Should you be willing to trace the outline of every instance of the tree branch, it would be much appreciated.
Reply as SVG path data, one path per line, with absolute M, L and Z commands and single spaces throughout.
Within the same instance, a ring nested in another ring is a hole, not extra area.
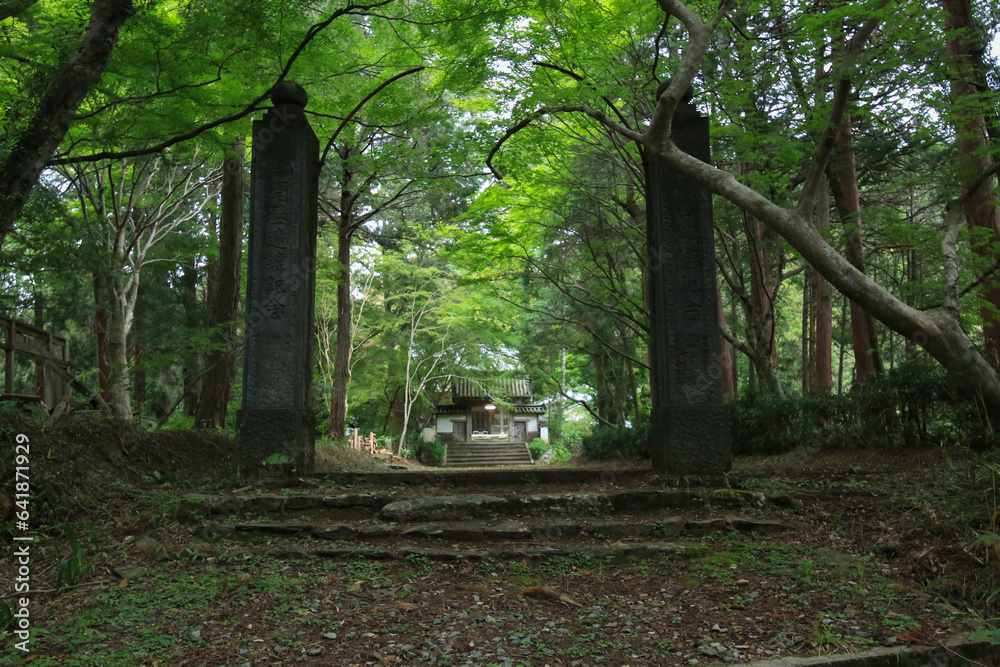
M 197 127 L 190 131 L 176 136 L 150 147 L 125 151 L 104 151 L 84 156 L 59 158 L 49 162 L 47 166 L 97 161 L 105 159 L 120 159 L 126 157 L 133 157 L 158 153 L 172 146 L 195 138 L 211 129 L 240 119 L 262 108 L 260 105 L 266 100 L 274 87 L 285 80 L 295 62 L 312 39 L 339 17 L 349 14 L 363 13 L 367 10 L 383 6 L 395 0 L 382 0 L 365 6 L 350 4 L 336 11 L 323 21 L 311 26 L 292 54 L 274 82 L 267 90 L 252 101 L 240 111 Z
M 552 69 L 568 76 L 586 85 L 597 93 L 596 87 L 592 84 L 586 81 L 584 77 L 573 71 L 554 64 L 541 61 L 533 61 L 532 64 L 541 67 Z M 612 101 L 606 95 L 599 95 L 602 100 L 612 109 L 623 126 L 630 127 L 627 120 Z
M 322 167 L 330 150 L 340 133 L 357 112 L 369 101 L 374 97 L 382 90 L 394 82 L 408 75 L 424 70 L 425 66 L 419 66 L 405 71 L 394 76 L 381 83 L 360 101 L 346 116 L 334 132 L 328 141 L 320 159 L 320 166 Z
M 826 168 L 836 141 L 836 134 L 848 104 L 852 85 L 851 73 L 854 66 L 864 52 L 864 46 L 882 20 L 876 15 L 869 18 L 855 34 L 848 45 L 843 58 L 834 74 L 835 85 L 834 96 L 823 133 L 813 159 L 813 164 L 806 176 L 797 206 L 797 210 L 804 215 L 813 209 L 817 198 L 822 190 L 820 186 L 826 175 Z M 876 8 L 881 8 L 886 4 L 887 0 L 883 0 Z
M 0 21 L 16 16 L 29 7 L 35 4 L 38 0 L 8 0 L 5 2 L 0 2 Z
M 644 135 L 614 121 L 604 113 L 585 105 L 572 105 L 543 106 L 507 130 L 504 134 L 494 145 L 487 157 L 486 164 L 497 180 L 503 180 L 504 176 L 492 163 L 493 158 L 505 142 L 521 130 L 528 126 L 539 117 L 564 112 L 579 112 L 591 117 L 619 134 L 640 144 L 644 143 Z

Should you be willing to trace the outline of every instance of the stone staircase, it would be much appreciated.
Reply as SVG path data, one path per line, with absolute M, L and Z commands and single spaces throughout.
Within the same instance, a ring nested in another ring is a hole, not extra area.
M 686 490 L 646 488 L 616 491 L 588 492 L 512 493 L 506 488 L 495 494 L 424 495 L 417 489 L 352 493 L 299 493 L 216 496 L 191 495 L 184 498 L 178 509 L 178 519 L 199 523 L 193 535 L 207 543 L 238 541 L 269 544 L 273 556 L 390 560 L 415 555 L 443 561 L 479 560 L 488 557 L 504 559 L 565 557 L 575 555 L 612 560 L 623 558 L 651 558 L 670 554 L 695 558 L 708 550 L 701 541 L 706 535 L 730 533 L 776 535 L 794 527 L 783 516 L 796 502 L 789 497 L 729 489 Z
M 324 656 L 316 665 L 447 664 L 457 667 L 517 667 L 521 665 L 684 667 L 815 652 L 853 654 L 860 648 L 917 642 L 955 632 L 959 612 L 916 589 L 908 590 L 889 557 L 865 556 L 847 532 L 833 533 L 814 494 L 807 490 L 789 495 L 718 487 L 737 478 L 667 480 L 648 470 L 530 468 L 408 471 L 397 473 L 340 473 L 249 486 L 226 494 L 184 496 L 175 511 L 182 524 L 170 538 L 137 540 L 135 554 L 188 575 L 192 562 L 224 569 L 227 595 L 217 615 L 228 622 L 238 610 L 245 616 L 257 608 L 290 610 L 295 623 L 266 635 L 254 628 L 239 637 L 239 655 L 274 658 L 280 634 L 291 636 L 305 656 Z M 201 636 L 226 646 L 232 629 L 209 618 Z
M 446 467 L 473 467 L 533 465 L 530 453 L 525 443 L 521 442 L 476 442 L 474 443 L 455 443 L 447 445 L 444 463 Z

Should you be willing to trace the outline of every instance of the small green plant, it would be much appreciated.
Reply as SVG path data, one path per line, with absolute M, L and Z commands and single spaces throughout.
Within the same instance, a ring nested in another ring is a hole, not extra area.
M 0 600 L 0 636 L 15 630 L 15 622 L 11 608 L 5 601 Z
M 269 465 L 282 465 L 291 462 L 291 459 L 288 455 L 279 453 L 274 453 L 269 456 L 265 459 L 265 463 Z
M 1000 628 L 993 628 L 991 629 L 979 630 L 970 635 L 970 640 L 980 640 L 984 639 L 988 640 L 992 645 L 996 645 L 1000 644 Z M 1000 620 L 1000 619 L 991 619 L 991 621 L 995 623 Z
M 812 642 L 816 647 L 835 646 L 842 644 L 843 639 L 834 632 L 830 624 L 820 622 L 815 624 L 812 629 Z
M 70 545 L 70 555 L 61 559 L 57 567 L 57 575 L 56 588 L 59 592 L 63 587 L 76 585 L 86 574 L 88 567 L 84 561 L 84 551 L 80 545 L 74 530 L 67 522 L 60 527 Z
M 514 561 L 507 566 L 508 571 L 511 575 L 518 576 L 529 576 L 532 570 L 523 563 Z
M 919 623 L 907 615 L 898 615 L 894 614 L 883 619 L 883 624 L 888 628 L 896 632 L 905 632 L 919 627 Z
M 815 584 L 811 576 L 815 568 L 815 564 L 813 560 L 809 559 L 803 559 L 799 561 L 796 570 L 796 578 L 800 581 L 811 586 Z
M 421 568 L 425 573 L 431 571 L 431 564 L 429 558 L 423 554 L 411 553 L 406 555 L 406 560 L 416 566 Z

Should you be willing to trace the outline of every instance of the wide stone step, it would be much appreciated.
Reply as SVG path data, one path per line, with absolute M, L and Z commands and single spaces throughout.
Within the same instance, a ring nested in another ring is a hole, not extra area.
M 485 452 L 449 454 L 447 458 L 450 460 L 467 459 L 481 459 L 485 458 L 498 459 L 529 459 L 529 455 L 525 450 L 518 452 Z
M 436 561 L 451 561 L 480 560 L 487 557 L 512 560 L 557 558 L 579 556 L 618 562 L 624 559 L 650 559 L 671 556 L 683 558 L 697 558 L 709 554 L 709 547 L 699 544 L 661 542 L 604 545 L 516 546 L 503 545 L 493 549 L 450 549 L 412 545 L 403 545 L 388 547 L 361 546 L 357 547 L 328 547 L 308 548 L 298 544 L 282 544 L 269 549 L 263 554 L 277 558 L 324 558 L 340 560 L 400 560 L 410 557 L 420 557 Z M 183 550 L 173 554 L 165 552 L 161 555 L 161 559 L 181 558 L 190 557 L 190 550 Z M 204 557 L 207 553 L 200 548 L 197 553 Z
M 496 461 L 488 460 L 486 461 L 456 462 L 448 462 L 445 467 L 457 469 L 470 468 L 505 467 L 524 466 L 533 465 L 527 461 Z
M 448 453 L 449 456 L 456 455 L 461 456 L 470 455 L 493 454 L 527 455 L 528 451 L 524 446 L 518 447 L 499 447 L 483 448 L 455 449 L 449 448 Z
M 449 458 L 458 457 L 482 457 L 486 456 L 499 457 L 515 457 L 524 458 L 528 457 L 528 452 L 523 449 L 519 451 L 502 450 L 498 451 L 468 452 L 449 452 L 448 456 Z
M 450 455 L 446 459 L 450 461 L 469 460 L 496 460 L 529 461 L 531 460 L 525 451 L 520 453 L 482 453 L 472 454 Z
M 606 493 L 547 493 L 505 497 L 477 494 L 428 496 L 400 499 L 395 493 L 297 494 L 260 494 L 249 496 L 192 495 L 182 498 L 175 513 L 181 520 L 190 520 L 197 516 L 273 516 L 288 512 L 323 511 L 325 516 L 355 519 L 379 513 L 394 521 L 463 520 L 490 517 L 495 514 L 521 516 L 568 516 L 609 515 L 665 509 L 692 510 L 711 508 L 761 508 L 769 504 L 784 508 L 794 508 L 797 501 L 786 495 L 766 496 L 756 492 L 728 489 L 709 491 L 650 488 Z
M 449 457 L 446 463 L 446 467 L 474 467 L 497 466 L 528 465 L 532 465 L 532 461 L 525 457 L 517 458 L 498 458 L 490 457 L 478 458 L 456 459 Z
M 346 523 L 330 524 L 314 524 L 303 522 L 257 522 L 203 525 L 195 531 L 195 536 L 207 542 L 250 539 L 255 537 L 296 538 L 337 541 L 390 539 L 394 541 L 410 539 L 435 539 L 452 543 L 463 542 L 523 540 L 537 542 L 584 538 L 608 540 L 670 538 L 682 536 L 699 537 L 710 534 L 734 531 L 747 534 L 774 534 L 790 530 L 789 524 L 774 520 L 731 516 L 687 520 L 677 517 L 667 517 L 651 521 L 602 521 L 584 522 L 565 520 L 527 524 L 519 521 L 493 523 L 472 521 L 418 524 L 410 527 L 384 524 L 358 525 Z

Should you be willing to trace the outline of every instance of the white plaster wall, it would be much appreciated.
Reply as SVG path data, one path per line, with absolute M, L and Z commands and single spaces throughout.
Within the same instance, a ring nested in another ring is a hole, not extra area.
M 549 433 L 548 426 L 541 426 L 540 433 L 539 437 L 548 443 L 549 441 Z
M 461 419 L 461 415 L 437 415 L 437 433 L 453 433 L 452 424 L 452 420 Z

